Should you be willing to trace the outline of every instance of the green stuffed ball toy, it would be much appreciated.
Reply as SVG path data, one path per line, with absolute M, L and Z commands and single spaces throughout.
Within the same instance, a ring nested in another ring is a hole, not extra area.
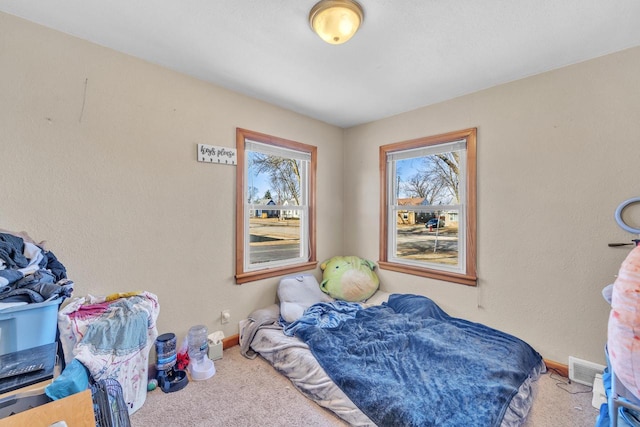
M 379 280 L 374 270 L 376 264 L 371 261 L 354 256 L 336 256 L 322 263 L 321 268 L 323 271 L 323 279 L 320 285 L 321 290 L 335 299 L 353 302 L 364 301 L 373 295 L 379 287 Z

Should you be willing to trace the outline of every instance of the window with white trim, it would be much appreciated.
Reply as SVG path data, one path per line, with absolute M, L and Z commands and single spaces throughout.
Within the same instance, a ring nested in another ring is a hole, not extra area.
M 380 268 L 470 285 L 476 285 L 476 128 L 386 145 L 380 148 L 381 192 L 381 205 Z
M 236 282 L 241 283 L 315 268 L 315 191 L 316 147 L 243 129 L 237 129 L 236 144 L 238 155 L 237 189 L 236 240 Z

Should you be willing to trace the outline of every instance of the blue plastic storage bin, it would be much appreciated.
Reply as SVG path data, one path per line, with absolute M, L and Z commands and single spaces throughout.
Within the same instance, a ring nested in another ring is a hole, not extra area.
M 38 303 L 32 303 L 0 310 L 0 355 L 23 350 L 55 342 L 57 329 L 57 314 L 63 298 L 59 298 L 54 300 Z

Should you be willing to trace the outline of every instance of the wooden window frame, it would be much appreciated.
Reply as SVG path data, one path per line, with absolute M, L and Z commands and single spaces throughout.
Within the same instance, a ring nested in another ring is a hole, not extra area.
M 477 128 L 472 128 L 463 130 L 390 144 L 381 146 L 379 151 L 380 185 L 380 251 L 379 268 L 409 274 L 472 286 L 477 286 L 476 255 L 476 226 L 477 204 L 476 171 L 476 142 Z M 389 261 L 388 257 L 389 241 L 388 235 L 389 229 L 388 206 L 389 202 L 387 168 L 387 154 L 395 152 L 451 142 L 464 139 L 467 141 L 466 154 L 466 199 L 464 203 L 466 210 L 466 228 L 465 243 L 466 253 L 464 274 Z
M 235 278 L 237 284 L 245 283 L 273 277 L 291 274 L 316 268 L 317 264 L 316 253 L 316 182 L 317 160 L 317 147 L 237 127 L 236 132 L 237 164 L 236 179 L 236 271 Z M 250 236 L 245 236 L 244 218 L 245 214 L 245 162 L 246 158 L 245 143 L 246 139 L 283 148 L 309 153 L 312 158 L 309 165 L 308 226 L 309 259 L 305 262 L 282 266 L 249 271 L 245 271 L 244 264 L 244 254 L 245 240 Z

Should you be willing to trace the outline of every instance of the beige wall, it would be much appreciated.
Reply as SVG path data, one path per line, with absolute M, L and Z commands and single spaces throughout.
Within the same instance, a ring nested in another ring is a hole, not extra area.
M 636 170 L 640 161 L 640 86 L 636 85 L 640 59 L 639 48 L 518 81 L 346 131 L 0 13 L 0 228 L 28 231 L 37 240 L 47 239 L 50 248 L 67 267 L 78 296 L 141 289 L 156 293 L 162 303 L 158 329 L 184 335 L 190 326 L 199 322 L 229 335 L 237 333 L 237 322 L 252 310 L 274 302 L 277 279 L 238 286 L 234 284 L 235 167 L 197 163 L 196 143 L 234 147 L 236 126 L 318 146 L 318 260 L 338 254 L 354 254 L 378 260 L 378 146 L 388 143 L 471 127 L 478 127 L 478 288 L 472 288 L 379 270 L 383 288 L 389 291 L 412 292 L 430 296 L 451 314 L 477 321 L 514 333 L 534 345 L 545 357 L 565 364 L 569 355 L 602 363 L 608 308 L 599 292 L 612 279 L 629 248 L 607 248 L 607 243 L 632 239 L 613 222 L 613 211 L 623 199 L 640 196 Z M 232 310 L 232 322 L 225 327 L 218 322 L 221 309 Z
M 185 335 L 190 326 L 203 322 L 211 330 L 223 330 L 227 336 L 238 333 L 237 322 L 257 308 L 274 303 L 277 279 L 242 285 L 235 285 L 235 167 L 196 162 L 197 143 L 235 148 L 235 128 L 241 127 L 317 146 L 320 167 L 318 171 L 318 258 L 328 258 L 342 249 L 342 130 L 101 47 L 0 13 L 0 228 L 27 231 L 35 240 L 48 240 L 48 246 L 65 265 L 76 286 L 76 297 L 142 289 L 158 294 L 161 306 L 159 330 Z M 221 309 L 231 309 L 232 321 L 224 327 L 219 321 Z
M 614 211 L 623 200 L 640 196 L 640 86 L 637 79 L 640 66 L 640 47 L 471 94 L 449 101 L 350 129 L 346 132 L 345 162 L 352 166 L 345 169 L 345 210 L 351 213 L 345 220 L 345 251 L 378 260 L 378 225 L 379 196 L 378 187 L 378 146 L 390 143 L 472 127 L 478 127 L 478 264 L 479 286 L 474 288 L 379 270 L 382 286 L 390 291 L 412 292 L 430 296 L 452 315 L 482 322 L 515 334 L 531 343 L 544 357 L 566 364 L 570 355 L 603 364 L 609 307 L 601 296 L 602 288 L 613 281 L 621 262 L 632 247 L 608 248 L 608 242 L 629 242 L 634 236 L 621 230 L 614 221 Z

